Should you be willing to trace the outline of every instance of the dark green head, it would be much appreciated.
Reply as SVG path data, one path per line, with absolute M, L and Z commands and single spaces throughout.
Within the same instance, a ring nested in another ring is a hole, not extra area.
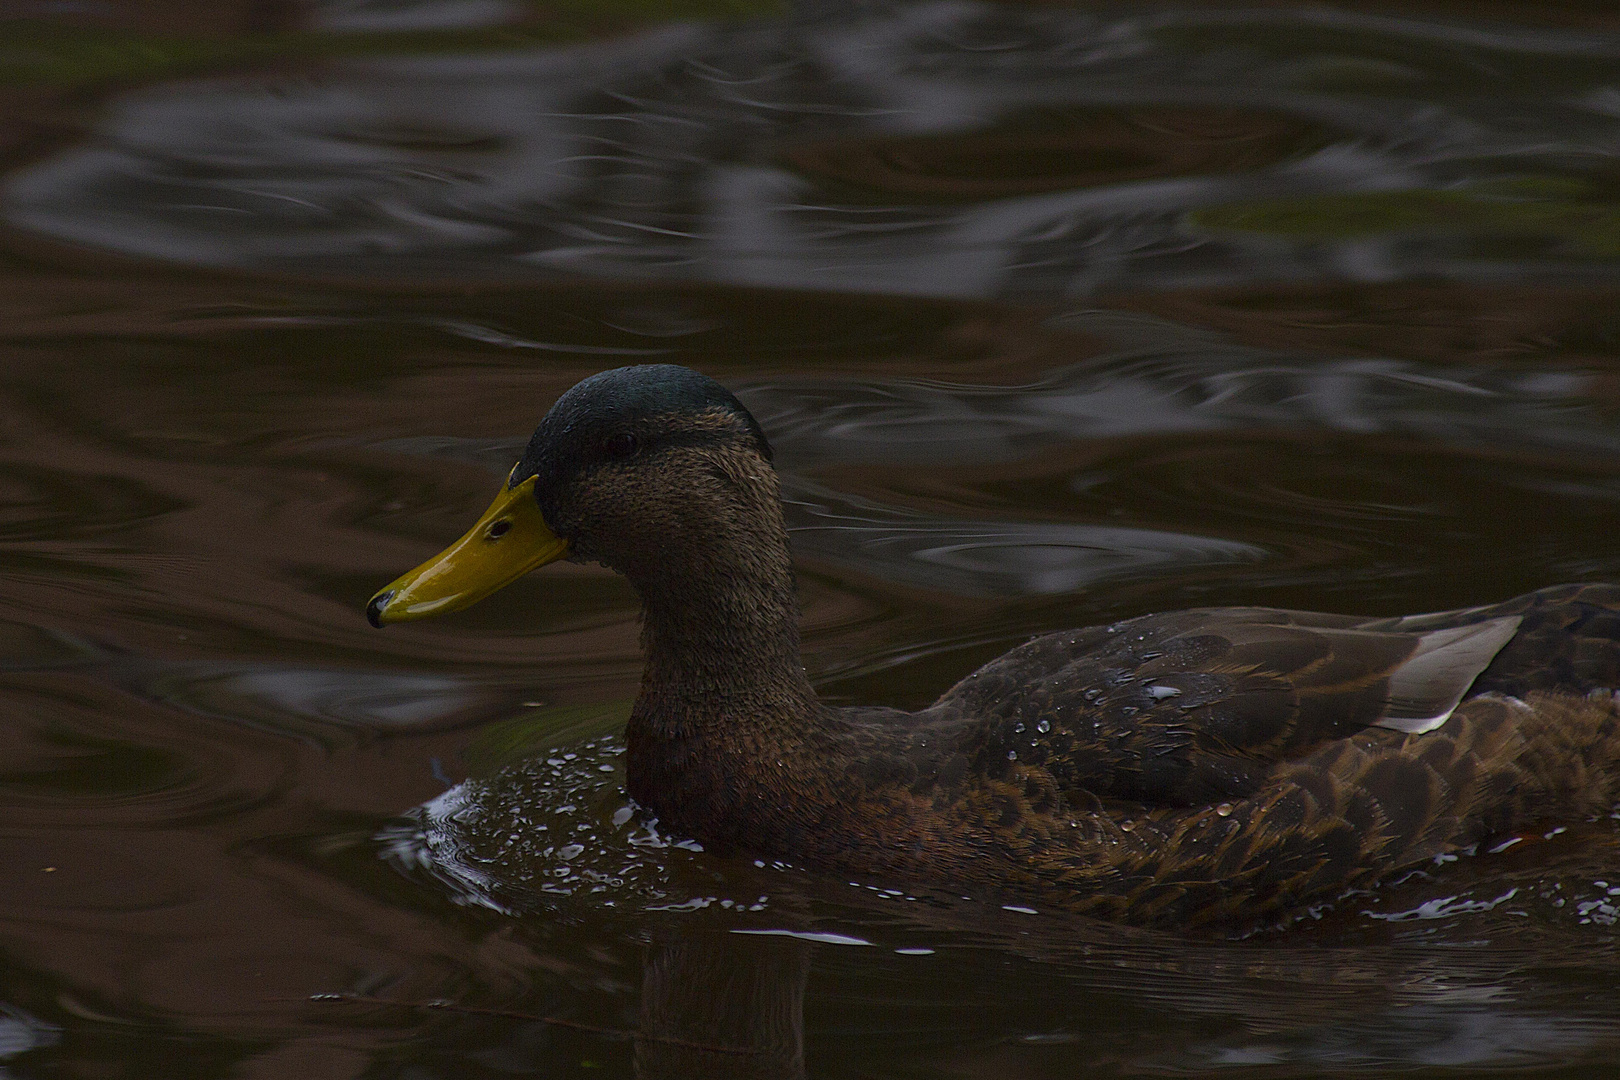
M 705 375 L 673 364 L 617 368 L 585 379 L 560 397 L 539 425 L 501 495 L 469 533 L 441 555 L 405 575 L 374 596 L 367 613 L 375 625 L 452 611 L 467 605 L 544 563 L 560 558 L 601 561 L 649 587 L 686 559 L 693 566 L 709 564 L 715 547 L 752 545 L 760 527 L 779 533 L 780 512 L 769 444 L 757 421 L 727 389 Z
M 748 444 L 768 462 L 773 453 L 758 422 L 728 389 L 706 375 L 678 365 L 660 364 L 620 367 L 584 379 L 558 398 L 536 429 L 507 484 L 513 488 L 534 476 L 536 498 L 543 512 L 558 505 L 561 495 L 583 472 L 626 464 L 637 457 L 649 462 L 670 448 Z

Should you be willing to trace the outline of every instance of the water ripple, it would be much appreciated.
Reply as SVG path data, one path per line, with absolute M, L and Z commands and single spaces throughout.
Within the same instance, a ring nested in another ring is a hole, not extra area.
M 347 61 L 322 80 L 209 80 L 140 90 L 121 98 L 87 143 L 13 174 L 0 199 L 8 223 L 75 243 L 205 266 L 319 266 L 322 271 L 553 277 L 562 274 L 951 297 L 1073 297 L 1104 289 L 1203 286 L 1259 280 L 1561 279 L 1601 272 L 1620 256 L 1607 181 L 1620 132 L 1612 74 L 1620 49 L 1609 36 L 1572 31 L 1513 32 L 1328 9 L 1209 11 L 1158 8 L 1117 15 L 938 0 L 923 3 L 836 5 L 772 22 L 665 26 L 618 40 L 523 52 Z M 876 224 L 874 204 L 894 212 Z
M 1096 525 L 938 518 L 837 494 L 807 481 L 790 479 L 784 485 L 784 497 L 795 554 L 821 559 L 867 575 L 968 596 L 1050 595 L 1069 592 L 1106 580 L 1142 576 L 1213 564 L 1248 563 L 1265 559 L 1266 551 L 1253 545 L 1178 532 Z
M 1360 436 L 1403 435 L 1449 446 L 1496 447 L 1507 445 L 1610 457 L 1620 453 L 1620 428 L 1597 406 L 1592 375 L 1578 370 L 1526 370 L 1430 364 L 1376 357 L 1326 358 L 1252 348 L 1146 316 L 1092 310 L 1055 318 L 1054 325 L 1105 338 L 1116 348 L 1031 384 L 1007 387 L 952 384 L 926 380 L 838 381 L 799 379 L 759 384 L 739 391 L 784 457 L 796 469 L 855 462 L 911 465 L 1014 461 L 1062 441 L 1243 431 L 1323 431 Z

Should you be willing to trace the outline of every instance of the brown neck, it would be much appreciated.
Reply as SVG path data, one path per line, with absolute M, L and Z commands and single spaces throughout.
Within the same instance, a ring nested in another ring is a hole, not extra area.
M 763 577 L 757 565 L 710 566 L 703 581 L 666 580 L 643 592 L 642 644 L 647 662 L 634 715 L 650 731 L 665 738 L 728 737 L 742 729 L 791 739 L 796 721 L 812 715 L 819 707 L 800 661 L 797 605 L 784 544 L 781 570 Z
M 721 498 L 703 501 L 703 527 L 673 530 L 654 565 L 624 568 L 642 598 L 646 663 L 641 689 L 628 726 L 628 783 L 631 796 L 653 810 L 669 828 L 720 846 L 748 827 L 747 820 L 775 787 L 784 761 L 798 757 L 826 715 L 807 679 L 799 655 L 798 610 L 788 542 L 774 473 L 761 463 L 732 477 Z

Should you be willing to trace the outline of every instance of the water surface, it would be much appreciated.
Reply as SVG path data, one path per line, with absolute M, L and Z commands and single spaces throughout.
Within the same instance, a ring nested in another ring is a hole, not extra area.
M 69 125 L 9 142 L 0 261 L 0 806 L 0 1068 L 20 1077 L 970 1076 L 1472 1074 L 1611 1075 L 1620 1025 L 1620 832 L 1611 818 L 1547 828 L 1250 933 L 1198 938 L 1123 930 L 936 888 L 831 879 L 785 864 L 720 859 L 659 831 L 624 802 L 619 732 L 639 677 L 635 596 L 602 569 L 558 564 L 453 618 L 375 633 L 360 614 L 370 592 L 454 537 L 479 513 L 549 401 L 586 374 L 626 362 L 690 363 L 736 388 L 778 447 L 800 577 L 807 668 L 829 700 L 916 706 L 1029 634 L 1187 605 L 1258 604 L 1389 615 L 1484 603 L 1559 581 L 1620 579 L 1620 171 L 1620 26 L 1593 8 L 1163 5 L 1034 7 L 927 0 L 807 5 L 749 19 L 660 21 L 574 44 L 429 44 L 82 87 L 7 90 Z M 501 24 L 521 4 L 326 4 L 309 34 Z M 459 1009 L 310 1001 L 331 992 Z

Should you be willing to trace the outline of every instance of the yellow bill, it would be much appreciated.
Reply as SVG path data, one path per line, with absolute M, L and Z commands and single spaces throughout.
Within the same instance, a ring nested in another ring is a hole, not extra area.
M 534 569 L 566 556 L 569 542 L 556 536 L 546 523 L 533 497 L 534 477 L 516 486 L 504 488 L 481 518 L 464 536 L 431 560 L 401 576 L 370 599 L 366 617 L 375 626 L 437 615 L 465 608 Z

